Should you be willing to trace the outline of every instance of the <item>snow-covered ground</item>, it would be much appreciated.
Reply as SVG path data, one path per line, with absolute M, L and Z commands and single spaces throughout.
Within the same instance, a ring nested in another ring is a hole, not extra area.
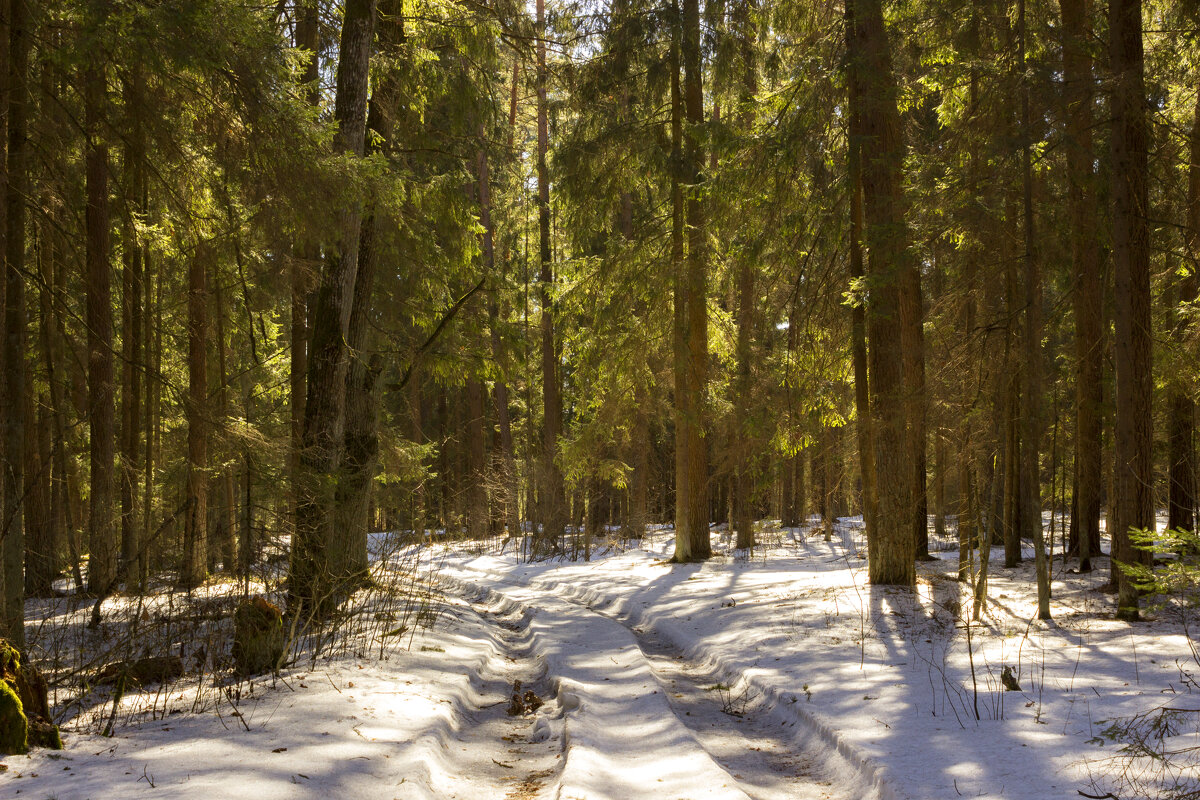
M 735 557 L 721 532 L 713 532 L 718 556 L 701 565 L 672 565 L 670 531 L 660 531 L 626 550 L 599 548 L 591 561 L 522 563 L 513 554 L 477 554 L 440 546 L 433 550 L 443 597 L 435 627 L 285 673 L 276 683 L 264 678 L 206 714 L 192 714 L 188 692 L 162 702 L 166 717 L 118 728 L 113 739 L 66 729 L 67 751 L 4 758 L 0 797 L 117 798 L 136 796 L 294 798 L 689 798 L 1063 798 L 1114 791 L 1121 798 L 1136 796 L 1124 779 L 1140 776 L 1144 788 L 1163 788 L 1170 778 L 1155 761 L 1124 761 L 1108 730 L 1162 706 L 1185 710 L 1170 731 L 1169 747 L 1195 746 L 1200 670 L 1181 622 L 1165 613 L 1132 625 L 1113 619 L 1114 597 L 1098 591 L 1108 571 L 1074 575 L 1054 561 L 1053 622 L 1038 622 L 1031 564 L 1006 571 L 994 552 L 987 615 L 967 626 L 971 603 L 955 579 L 956 553 L 921 566 L 918 595 L 867 585 L 858 528 L 840 524 L 831 543 L 816 535 L 768 531 L 751 557 Z M 514 680 L 545 705 L 508 715 Z M 1000 682 L 1005 667 L 1021 689 L 1007 692 Z

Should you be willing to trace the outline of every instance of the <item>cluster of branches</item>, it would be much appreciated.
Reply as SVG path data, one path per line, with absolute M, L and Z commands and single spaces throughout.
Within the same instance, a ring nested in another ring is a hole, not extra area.
M 629 0 L 523 5 L 384 0 L 279 3 L 3 2 L 6 144 L 3 541 L 4 629 L 19 642 L 23 596 L 51 592 L 62 573 L 96 596 L 162 579 L 195 588 L 218 570 L 247 575 L 270 538 L 286 546 L 291 610 L 321 615 L 364 581 L 369 529 L 520 538 L 535 557 L 563 550 L 565 534 L 638 536 L 652 520 L 675 522 L 677 561 L 708 557 L 710 523 L 728 520 L 742 548 L 753 546 L 755 519 L 864 514 L 872 581 L 912 586 L 916 561 L 956 522 L 961 569 L 982 601 L 993 541 L 1013 567 L 1033 543 L 1044 616 L 1049 614 L 1050 568 L 1043 523 L 1091 569 L 1105 506 L 1116 557 L 1137 562 L 1127 531 L 1150 526 L 1163 499 L 1178 530 L 1195 526 L 1195 244 L 1200 226 L 1200 121 L 1190 9 L 1124 0 L 1101 10 L 1078 0 L 834 5 L 793 0 Z M 1137 588 L 1117 571 L 1122 614 L 1136 616 Z

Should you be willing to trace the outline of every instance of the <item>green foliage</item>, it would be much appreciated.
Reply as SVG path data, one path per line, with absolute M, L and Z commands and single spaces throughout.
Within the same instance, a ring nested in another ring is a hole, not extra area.
M 1130 530 L 1130 539 L 1134 546 L 1153 555 L 1153 564 L 1121 563 L 1120 567 L 1134 582 L 1140 591 L 1158 596 L 1157 607 L 1162 608 L 1168 605 L 1194 609 L 1200 607 L 1200 535 L 1188 530 L 1169 530 L 1159 533 L 1147 530 Z
M 28 722 L 22 703 L 17 691 L 21 668 L 19 652 L 6 641 L 0 638 L 0 754 L 24 754 L 28 748 L 27 740 Z

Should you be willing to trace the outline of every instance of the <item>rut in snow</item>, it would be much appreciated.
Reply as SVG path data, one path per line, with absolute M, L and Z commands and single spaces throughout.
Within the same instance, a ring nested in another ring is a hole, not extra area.
M 660 683 L 677 718 L 691 729 L 708 754 L 737 780 L 740 788 L 754 800 L 833 800 L 859 797 L 860 793 L 839 788 L 837 771 L 825 747 L 812 741 L 783 714 L 775 714 L 751 685 L 709 671 L 689 660 L 654 633 L 635 626 L 632 631 Z
M 545 669 L 533 651 L 528 627 L 522 614 L 485 603 L 471 602 L 470 609 L 493 628 L 493 642 L 501 649 L 479 673 L 480 701 L 469 713 L 458 744 L 465 770 L 477 770 L 484 779 L 475 786 L 500 786 L 502 800 L 530 800 L 551 796 L 546 790 L 554 785 L 562 764 L 563 741 L 546 720 L 561 714 L 545 680 Z M 538 698 L 543 703 L 536 714 L 510 713 L 512 690 L 519 685 L 521 694 Z
M 563 767 L 553 791 L 526 796 L 594 799 L 648 796 L 769 800 L 864 797 L 854 770 L 787 713 L 750 694 L 740 697 L 741 686 L 726 690 L 720 678 L 687 661 L 664 640 L 627 623 L 537 587 L 450 580 L 450 585 L 461 591 L 528 620 L 529 646 L 546 664 L 548 682 L 562 710 Z

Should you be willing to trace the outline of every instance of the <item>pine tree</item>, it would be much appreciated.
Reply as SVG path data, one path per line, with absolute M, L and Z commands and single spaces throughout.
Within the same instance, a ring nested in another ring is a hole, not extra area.
M 362 211 L 359 199 L 346 198 L 335 212 L 338 239 L 328 252 L 314 300 L 306 392 L 303 444 L 300 460 L 299 498 L 289 581 L 291 611 L 324 612 L 343 590 L 338 582 L 345 576 L 331 572 L 329 550 L 333 534 L 336 483 L 343 452 L 346 386 L 350 358 L 346 346 L 355 296 Z M 362 157 L 365 140 L 369 62 L 376 12 L 374 0 L 353 0 L 346 4 L 343 20 L 334 117 L 338 126 L 334 149 L 352 157 Z
M 872 427 L 876 471 L 877 501 L 874 539 L 868 541 L 869 577 L 873 584 L 915 585 L 912 482 L 913 469 L 905 416 L 901 304 L 901 284 L 909 255 L 905 222 L 901 171 L 903 151 L 890 52 L 880 3 L 875 0 L 855 0 L 850 16 L 852 33 L 847 54 L 859 104 L 854 112 L 861 124 L 862 181 L 865 216 L 864 240 L 869 248 L 868 279 L 871 287 L 867 310 Z
M 1114 576 L 1119 590 L 1118 613 L 1122 618 L 1138 619 L 1138 592 L 1117 562 L 1144 563 L 1149 555 L 1133 550 L 1129 534 L 1132 529 L 1154 529 L 1152 442 L 1152 345 L 1147 171 L 1148 167 L 1141 0 L 1115 0 L 1110 6 L 1111 59 L 1114 79 L 1112 147 L 1115 310 L 1116 434 L 1114 452 L 1114 502 L 1111 531 L 1113 536 Z

